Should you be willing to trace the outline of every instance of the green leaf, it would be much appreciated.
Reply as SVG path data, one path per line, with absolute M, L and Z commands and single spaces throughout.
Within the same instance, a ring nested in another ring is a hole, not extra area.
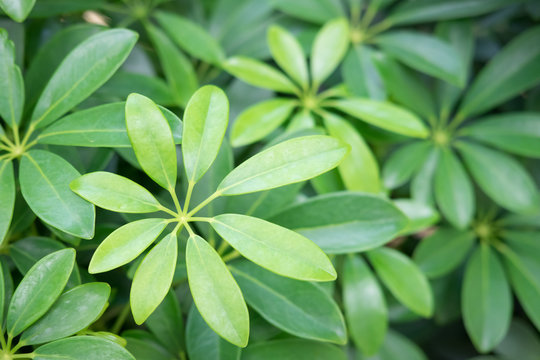
M 33 266 L 25 276 L 18 286 L 13 295 L 8 309 L 6 325 L 9 337 L 13 337 L 18 335 L 46 313 L 60 295 L 66 284 L 73 268 L 75 261 L 75 249 L 63 249 L 55 252 L 44 257 Z
M 163 301 L 149 317 L 146 321 L 146 325 L 157 338 L 171 353 L 175 354 L 181 352 L 185 348 L 184 343 L 184 324 L 183 317 L 179 302 L 174 291 L 170 290 Z
M 386 92 L 384 84 L 379 71 L 374 60 L 374 53 L 369 47 L 362 45 L 354 45 L 349 51 L 343 63 L 342 70 L 342 76 L 347 87 L 351 94 L 355 96 L 370 98 L 376 100 L 385 100 L 386 96 Z
M 321 174 L 337 166 L 348 152 L 347 147 L 337 140 L 328 136 L 315 135 L 295 138 L 275 145 L 253 156 L 238 166 L 224 178 L 218 187 L 218 192 L 224 195 L 234 195 L 266 190 L 289 184 L 303 181 Z
M 339 308 L 332 298 L 316 285 L 308 282 L 289 279 L 271 273 L 247 261 L 235 264 L 231 269 L 243 292 L 248 304 L 269 322 L 275 326 L 287 332 L 300 337 L 322 341 L 328 341 L 340 344 L 344 344 L 347 340 L 344 320 Z
M 242 360 L 273 360 L 277 359 L 284 360 L 308 360 L 319 359 L 346 360 L 347 356 L 343 350 L 333 345 L 327 344 L 320 342 L 298 339 L 287 339 L 275 340 L 264 342 L 260 342 L 250 346 L 242 352 Z
M 373 100 L 360 98 L 348 98 L 350 99 L 339 100 L 328 102 L 328 105 L 375 126 L 400 134 L 412 137 L 425 138 L 430 134 L 423 123 L 417 116 L 405 109 L 387 102 Z
M 135 221 L 127 224 L 113 231 L 97 248 L 92 258 L 88 269 L 91 274 L 96 273 L 105 272 L 126 264 L 134 259 L 142 253 L 162 232 L 167 224 L 166 219 L 152 218 Z
M 523 32 L 502 49 L 479 73 L 467 92 L 462 102 L 457 116 L 463 118 L 484 112 L 500 104 L 539 83 L 540 79 L 540 44 L 537 40 L 540 35 L 540 26 L 535 26 Z
M 292 117 L 287 127 L 287 132 L 294 132 L 303 130 L 314 129 L 316 125 L 315 124 L 315 120 L 313 114 L 308 109 L 302 108 Z
M 387 200 L 372 195 L 350 192 L 339 192 L 313 197 L 298 204 L 291 206 L 269 219 L 276 224 L 292 229 L 312 240 L 327 253 L 334 253 L 338 254 L 363 251 L 383 245 L 394 238 L 407 225 L 407 219 L 400 211 Z
M 131 147 L 131 143 L 128 136 L 126 128 L 125 111 L 125 102 L 116 102 L 118 103 L 105 104 L 75 112 L 66 116 L 49 126 L 37 136 L 38 143 L 44 144 L 77 146 L 92 147 Z M 182 143 L 182 122 L 174 113 L 165 108 L 158 105 L 170 126 L 172 131 L 174 140 L 176 144 Z
M 140 185 L 129 179 L 113 173 L 99 171 L 83 175 L 71 182 L 70 187 L 74 192 L 88 201 L 102 208 L 116 212 L 133 213 L 145 213 L 159 211 L 161 205 L 150 192 Z
M 196 360 L 240 360 L 240 348 L 235 346 L 219 337 L 206 323 L 198 311 L 196 306 L 192 305 L 188 315 L 186 329 L 186 342 L 189 359 Z
M 168 83 L 176 103 L 184 108 L 189 99 L 198 87 L 198 79 L 192 64 L 189 60 L 160 29 L 150 24 L 146 24 L 146 29 L 149 35 L 150 39 L 154 45 L 162 68 L 166 79 Z
M 139 163 L 147 175 L 151 177 L 154 181 L 167 190 L 171 190 L 175 188 L 177 176 L 177 165 L 176 150 L 173 139 L 171 129 L 161 111 L 153 101 L 139 94 L 131 94 L 126 101 L 126 128 L 136 156 Z
M 289 32 L 281 27 L 276 25 L 273 25 L 268 28 L 267 37 L 268 45 L 274 59 L 279 66 L 304 89 L 307 89 L 309 82 L 307 65 L 303 50 L 297 39 Z
M 269 89 L 279 92 L 289 93 L 293 94 L 298 92 L 298 88 L 294 85 L 292 81 L 281 72 L 263 62 L 245 57 L 238 56 L 227 59 L 223 64 L 223 68 L 228 72 L 237 78 L 251 85 Z
M 172 39 L 179 46 L 191 55 L 208 63 L 219 65 L 225 58 L 225 54 L 214 37 L 198 24 L 191 20 L 169 12 L 158 11 L 155 15 L 156 20 Z
M 415 234 L 436 224 L 441 219 L 438 213 L 434 208 L 427 204 L 411 199 L 394 199 L 393 202 L 395 206 L 405 214 L 409 221 L 407 227 L 400 232 L 401 235 Z
M 359 132 L 348 122 L 342 118 L 326 111 L 323 115 L 324 124 L 330 135 L 349 145 L 351 150 L 338 167 L 340 175 L 347 190 L 368 192 L 369 193 L 379 193 L 381 190 L 381 184 L 378 165 L 374 155 Z
M 16 187 L 15 183 L 13 165 L 11 161 L 4 160 L 0 160 L 0 202 L 2 205 L 0 209 L 0 245 L 2 245 L 5 237 L 7 235 L 13 215 L 15 203 Z
M 84 100 L 108 80 L 126 59 L 137 40 L 138 35 L 134 32 L 124 29 L 111 29 L 96 34 L 89 37 L 71 51 L 58 67 L 41 94 L 32 114 L 31 120 L 34 127 L 41 128 L 48 125 Z
M 512 314 L 512 299 L 510 289 L 501 263 L 496 254 L 487 244 L 481 244 L 473 254 L 468 263 L 463 280 L 462 300 L 463 318 L 466 330 L 477 350 L 481 352 L 487 352 L 493 349 L 503 338 L 507 332 Z
M 160 304 L 168 293 L 171 286 L 176 265 L 178 249 L 177 248 L 177 238 L 175 234 L 171 233 L 164 238 L 155 246 L 150 251 L 144 258 L 138 267 L 134 276 L 130 294 L 130 302 L 133 315 L 135 322 L 139 325 L 143 323 L 154 311 Z
M 236 214 L 223 214 L 213 218 L 211 224 L 218 234 L 246 258 L 278 274 L 301 280 L 320 281 L 328 281 L 335 280 L 337 275 L 328 257 L 310 240 L 288 229 L 254 217 Z
M 176 356 L 171 353 L 159 343 L 159 339 L 152 334 L 146 331 L 137 329 L 130 329 L 122 332 L 122 337 L 127 343 L 125 347 L 137 360 L 153 360 L 157 358 L 161 360 L 176 360 Z
M 29 14 L 32 9 L 34 5 L 36 0 L 0 0 L 0 7 L 9 17 L 18 22 L 23 22 Z
M 311 70 L 311 75 L 314 88 L 318 88 L 321 83 L 332 74 L 345 55 L 349 45 L 349 28 L 348 21 L 344 18 L 340 18 L 329 21 L 325 24 L 317 34 L 314 40 L 311 52 L 311 58 L 310 62 Z
M 370 356 L 376 353 L 384 341 L 388 326 L 388 312 L 384 296 L 378 282 L 369 268 L 369 267 L 362 258 L 351 254 L 346 257 L 343 272 L 343 300 L 348 326 L 355 345 L 361 350 L 363 354 Z
M 394 189 L 406 183 L 420 168 L 425 162 L 433 145 L 425 140 L 420 142 L 412 142 L 407 144 L 393 152 L 385 162 L 382 173 L 385 187 L 389 189 Z
M 469 231 L 463 231 L 450 228 L 439 228 L 435 233 L 423 239 L 414 251 L 413 259 L 420 269 L 430 278 L 437 278 L 446 274 L 453 270 L 461 264 L 470 251 L 474 244 L 475 236 L 473 232 Z
M 107 303 L 111 290 L 108 284 L 95 282 L 78 286 L 62 294 L 46 314 L 24 332 L 21 337 L 20 341 L 26 345 L 31 345 L 49 342 L 72 335 L 84 329 L 97 319 L 101 314 Z
M 94 235 L 94 228 L 95 210 L 93 205 L 85 201 L 70 190 L 69 185 L 76 178 L 80 177 L 80 173 L 65 160 L 61 157 L 50 152 L 42 150 L 31 150 L 25 153 L 20 165 L 20 182 L 22 195 L 34 213 L 44 222 L 69 234 L 87 239 L 91 239 Z
M 220 256 L 204 239 L 196 235 L 189 238 L 186 250 L 186 262 L 189 285 L 194 302 L 203 318 L 213 330 L 226 340 L 239 347 L 244 347 L 248 344 L 249 330 L 249 317 L 247 308 L 240 289 Z
M 3 323 L 4 319 L 4 312 L 5 306 L 7 302 L 6 295 L 6 290 L 4 274 L 3 266 L 0 265 L 0 323 L 4 324 Z
M 273 6 L 288 15 L 304 20 L 318 24 L 322 24 L 336 17 L 344 16 L 344 10 L 340 1 L 334 0 L 297 0 L 293 1 L 285 0 L 272 0 L 271 2 Z
M 203 176 L 213 163 L 219 151 L 228 123 L 229 104 L 225 93 L 220 89 L 214 86 L 205 86 L 195 92 L 190 100 L 186 108 L 184 115 L 183 139 L 182 150 L 185 169 L 188 177 L 188 181 L 195 183 Z
M 441 211 L 449 222 L 456 227 L 462 229 L 466 227 L 471 221 L 475 210 L 475 196 L 471 182 L 460 161 L 456 156 L 451 149 L 442 148 L 439 153 L 439 157 L 435 174 L 435 194 L 438 206 Z
M 404 305 L 417 314 L 424 317 L 430 317 L 433 312 L 433 295 L 429 284 L 426 277 L 414 263 L 405 255 L 393 249 L 384 247 L 378 249 L 369 251 L 367 254 L 370 261 L 381 279 L 395 297 Z
M 260 140 L 270 134 L 281 125 L 284 121 L 288 119 L 291 113 L 297 105 L 297 101 L 285 98 L 276 98 L 261 102 L 249 107 L 240 114 L 234 123 L 231 132 L 231 145 L 237 147 L 250 144 Z
M 20 122 L 23 110 L 24 100 L 24 84 L 22 75 L 20 69 L 15 63 L 15 51 L 13 42 L 9 38 L 6 30 L 0 28 L 0 87 L 2 91 L 0 94 L 0 115 L 6 122 L 11 127 L 17 126 Z M 0 7 L 4 8 L 3 3 L 7 1 L 14 3 L 18 2 L 17 0 L 0 0 Z
M 390 329 L 386 335 L 384 342 L 378 354 L 372 359 L 383 360 L 393 360 L 397 359 L 418 360 L 429 360 L 422 351 L 420 347 L 406 337 L 397 332 Z
M 492 115 L 475 121 L 461 130 L 460 134 L 468 136 L 487 144 L 515 154 L 530 157 L 540 158 L 540 127 L 540 114 L 529 112 L 515 112 L 496 115 Z
M 465 74 L 465 65 L 461 60 L 458 53 L 450 44 L 435 37 L 424 33 L 408 30 L 400 30 L 386 33 L 375 38 L 376 43 L 382 47 L 385 51 L 407 65 L 419 71 L 446 81 L 459 87 L 463 87 L 466 81 Z
M 540 196 L 534 181 L 521 164 L 513 158 L 499 151 L 475 144 L 460 142 L 457 146 L 465 160 L 470 172 L 482 190 L 498 204 L 503 207 L 516 212 L 524 212 L 532 213 L 539 209 L 540 203 Z
M 101 360 L 105 359 L 124 360 L 136 360 L 131 354 L 121 346 L 111 341 L 95 336 L 77 336 L 60 340 L 41 346 L 34 351 L 35 356 L 33 360 L 55 360 L 59 359 L 68 360 Z
M 514 318 L 511 323 L 510 328 L 506 336 L 493 351 L 505 359 L 535 360 L 536 354 L 540 353 L 540 340 L 535 330 L 524 319 Z
M 433 205 L 434 203 L 433 195 L 434 191 L 434 178 L 440 157 L 441 149 L 438 147 L 432 147 L 424 163 L 411 181 L 411 197 L 417 202 L 429 205 Z

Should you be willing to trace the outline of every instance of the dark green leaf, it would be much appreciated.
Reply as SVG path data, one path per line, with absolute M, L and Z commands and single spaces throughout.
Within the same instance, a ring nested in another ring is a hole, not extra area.
M 177 298 L 175 293 L 171 289 L 165 297 L 163 301 L 146 321 L 146 325 L 157 338 L 171 353 L 176 354 L 180 352 L 184 349 L 184 324 L 182 312 Z
M 105 359 L 124 360 L 136 360 L 129 352 L 119 345 L 111 341 L 94 336 L 77 336 L 60 340 L 41 346 L 34 351 L 35 356 L 33 360 L 56 360 L 60 359 L 67 360 L 101 360 Z
M 298 339 L 283 339 L 257 343 L 248 347 L 242 354 L 242 360 L 273 360 L 277 359 L 284 360 L 325 360 L 329 359 L 336 360 L 346 360 L 347 356 L 343 350 L 333 345 L 313 341 Z
M 278 9 L 287 14 L 300 19 L 319 24 L 324 23 L 336 17 L 343 16 L 344 14 L 344 10 L 340 1 L 334 0 L 297 0 L 293 1 L 285 0 L 272 0 L 271 3 Z
M 382 172 L 384 184 L 388 189 L 394 189 L 406 183 L 419 169 L 425 162 L 433 145 L 425 140 L 421 142 L 412 142 L 398 149 L 390 155 L 384 164 L 383 170 Z
M 377 100 L 386 100 L 386 90 L 380 73 L 376 65 L 373 52 L 369 47 L 361 45 L 357 45 L 350 49 L 343 63 L 342 70 L 342 76 L 349 91 L 355 96 L 365 97 Z
M 15 63 L 15 51 L 13 42 L 9 38 L 6 30 L 0 28 L 0 87 L 2 90 L 0 93 L 0 116 L 12 127 L 16 126 L 20 122 L 23 110 L 24 100 L 24 85 L 22 75 L 20 69 Z M 0 0 L 0 6 L 6 11 L 4 7 L 6 2 L 14 4 L 28 2 L 28 0 Z
M 426 356 L 417 345 L 406 337 L 395 331 L 389 330 L 384 340 L 384 342 L 378 354 L 374 357 L 369 359 L 386 360 L 404 359 L 411 360 L 428 360 Z M 363 357 L 358 360 L 364 359 Z
M 0 245 L 2 245 L 5 237 L 8 232 L 11 222 L 15 204 L 15 198 L 16 192 L 13 165 L 11 161 L 4 160 L 0 160 L 0 204 L 2 204 L 0 211 Z

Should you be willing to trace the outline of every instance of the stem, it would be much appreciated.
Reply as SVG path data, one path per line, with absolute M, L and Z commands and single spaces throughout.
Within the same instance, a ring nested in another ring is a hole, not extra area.
M 371 1 L 370 2 L 365 13 L 364 14 L 363 18 L 361 20 L 360 27 L 364 29 L 368 28 L 373 19 L 376 14 L 377 10 L 376 6 L 372 5 L 376 2 L 372 1 Z
M 7 145 L 11 147 L 13 147 L 16 145 L 5 135 L 1 135 L 0 137 L 0 141 L 1 140 Z
M 234 250 L 234 251 L 222 257 L 222 260 L 225 262 L 231 261 L 241 256 L 241 255 L 238 251 Z
M 383 31 L 384 31 L 392 26 L 391 22 L 386 19 L 376 24 L 368 30 L 364 39 L 368 39 Z
M 175 191 L 171 186 L 168 190 L 172 198 L 176 209 L 178 213 L 178 215 L 182 215 L 183 213 L 182 209 L 179 202 L 178 198 Z
M 458 126 L 464 121 L 466 120 L 466 117 L 462 114 L 464 113 L 458 113 L 450 122 L 448 126 L 448 128 L 452 130 L 456 128 Z
M 192 230 L 190 225 L 186 222 L 185 225 L 187 230 L 190 235 L 191 236 L 195 236 L 195 234 L 193 230 Z
M 229 248 L 229 244 L 226 241 L 222 240 L 219 247 L 218 246 L 217 252 L 221 255 Z
M 21 341 L 11 349 L 11 352 L 14 353 L 23 346 L 25 345 L 24 342 Z
M 183 208 L 186 212 L 188 212 L 191 198 L 192 194 L 195 184 L 191 179 L 188 184 L 188 187 L 186 197 Z
M 20 145 L 19 133 L 19 129 L 17 124 L 14 124 L 12 129 L 13 131 L 14 140 L 16 145 Z
M 3 149 L 7 151 L 11 151 L 11 148 L 1 143 L 0 144 L 0 149 Z
M 7 351 L 7 345 L 5 340 L 4 335 L 3 329 L 0 328 L 0 344 L 2 349 L 6 349 Z
M 12 354 L 11 357 L 13 359 L 33 359 L 35 357 L 35 353 L 25 353 L 23 354 Z
M 118 334 L 127 318 L 129 314 L 130 310 L 130 303 L 128 302 L 123 308 L 115 322 L 111 328 L 110 332 L 117 334 Z
M 6 349 L 9 349 L 7 350 L 11 349 L 12 340 L 14 339 L 12 337 L 9 333 L 7 339 Z
M 30 137 L 33 133 L 35 131 L 35 127 L 34 123 L 31 123 L 21 143 L 23 147 L 24 146 L 25 146 L 28 141 Z
M 176 218 L 180 215 L 175 212 L 169 209 L 164 206 L 160 205 L 159 207 L 160 211 L 166 212 L 167 213 L 175 217 Z
M 199 211 L 216 198 L 222 195 L 221 191 L 216 191 L 192 210 L 186 214 L 188 218 Z

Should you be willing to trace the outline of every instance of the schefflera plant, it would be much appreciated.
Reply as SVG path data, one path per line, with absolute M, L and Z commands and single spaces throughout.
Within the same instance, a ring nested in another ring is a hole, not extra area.
M 63 292 L 75 264 L 75 249 L 63 249 L 45 256 L 30 268 L 13 293 L 4 285 L 11 281 L 10 274 L 3 271 L 4 267 L 0 266 L 0 324 L 5 324 L 0 331 L 0 355 L 2 359 L 27 359 L 50 360 L 62 358 L 95 360 L 102 359 L 134 360 L 133 356 L 119 344 L 103 337 L 87 328 L 100 317 L 107 307 L 111 287 L 105 283 L 95 282 L 79 285 Z M 20 352 L 31 346 L 36 348 L 31 352 Z M 5 307 L 7 311 L 4 317 Z
M 205 86 L 197 91 L 189 101 L 184 116 L 182 143 L 183 162 L 188 182 L 184 202 L 182 206 L 176 193 L 177 173 L 177 154 L 169 124 L 155 103 L 140 94 L 131 94 L 126 101 L 126 129 L 139 164 L 146 174 L 171 194 L 175 209 L 166 208 L 145 188 L 124 177 L 106 172 L 95 172 L 84 175 L 71 183 L 72 190 L 97 206 L 114 211 L 128 213 L 148 213 L 160 211 L 169 214 L 168 218 L 156 217 L 130 222 L 111 233 L 98 247 L 91 260 L 89 267 L 90 273 L 106 272 L 132 261 L 151 245 L 170 223 L 175 227 L 146 254 L 135 272 L 130 297 L 132 313 L 137 324 L 142 324 L 164 299 L 171 285 L 176 264 L 178 251 L 177 233 L 185 227 L 189 234 L 186 249 L 186 265 L 189 285 L 196 307 L 209 326 L 226 340 L 240 347 L 247 346 L 249 331 L 248 311 L 241 291 L 222 258 L 214 248 L 195 232 L 193 222 L 207 222 L 236 251 L 247 259 L 280 275 L 307 281 L 330 281 L 336 279 L 336 272 L 326 254 L 310 240 L 293 231 L 258 218 L 239 214 L 223 214 L 210 218 L 195 215 L 215 198 L 266 190 L 309 179 L 336 167 L 348 152 L 348 147 L 332 137 L 320 135 L 295 138 L 275 145 L 250 158 L 231 171 L 221 182 L 214 193 L 196 206 L 191 207 L 191 197 L 196 184 L 210 167 L 218 154 L 228 124 L 228 99 L 221 89 L 213 86 Z

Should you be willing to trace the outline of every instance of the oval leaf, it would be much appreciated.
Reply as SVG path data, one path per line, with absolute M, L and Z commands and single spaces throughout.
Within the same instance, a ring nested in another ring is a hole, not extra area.
M 0 87 L 2 91 L 0 94 L 0 116 L 12 127 L 16 126 L 20 122 L 23 110 L 24 100 L 24 83 L 20 69 L 15 63 L 15 51 L 13 42 L 8 38 L 8 32 L 4 29 L 0 29 Z M 26 1 L 7 1 L 10 3 L 22 3 Z M 5 8 L 1 5 L 7 0 L 0 0 L 0 7 Z
M 391 154 L 384 164 L 383 170 L 382 172 L 384 184 L 388 189 L 394 189 L 406 183 L 420 168 L 425 162 L 433 145 L 427 141 L 422 141 L 420 142 L 413 142 L 403 146 Z
M 9 17 L 18 22 L 23 22 L 31 11 L 36 1 L 37 0 L 0 0 L 0 7 Z
M 346 360 L 347 356 L 344 351 L 337 347 L 332 345 L 320 342 L 298 339 L 282 339 L 263 342 L 258 343 L 247 348 L 242 354 L 242 360 L 273 360 L 277 359 L 284 360 L 306 360 L 321 359 Z
M 279 66 L 304 89 L 307 88 L 309 82 L 307 65 L 303 50 L 300 44 L 294 36 L 289 32 L 281 27 L 273 24 L 268 30 L 267 35 L 268 45 L 273 57 Z
M 114 342 L 95 336 L 77 336 L 60 340 L 41 346 L 34 351 L 34 360 L 55 360 L 59 359 L 70 360 L 101 360 L 105 359 L 124 360 L 136 360 L 131 354 L 121 346 Z
M 9 230 L 14 210 L 15 203 L 16 189 L 13 166 L 12 161 L 0 160 L 0 204 L 2 204 L 0 211 L 0 245 L 3 244 L 4 239 Z

